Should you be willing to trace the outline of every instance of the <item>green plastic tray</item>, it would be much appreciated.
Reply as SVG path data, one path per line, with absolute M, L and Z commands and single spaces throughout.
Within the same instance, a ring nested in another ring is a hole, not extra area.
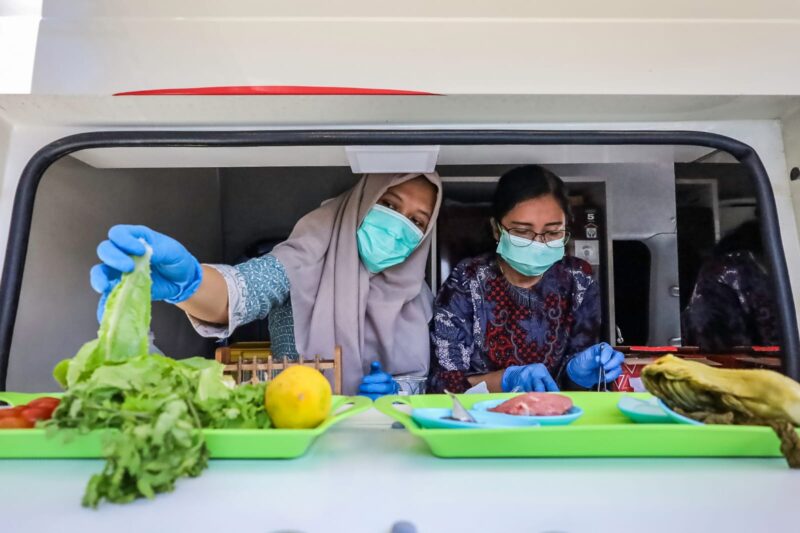
M 584 412 L 583 416 L 570 425 L 526 428 L 482 429 L 423 429 L 406 413 L 395 408 L 395 403 L 406 404 L 414 408 L 439 407 L 451 407 L 451 400 L 443 395 L 405 396 L 388 396 L 380 398 L 374 404 L 378 410 L 398 420 L 412 433 L 425 441 L 435 456 L 447 458 L 518 457 L 780 457 L 779 441 L 772 430 L 768 427 L 715 425 L 695 426 L 676 424 L 634 424 L 615 407 L 623 393 L 565 392 Z M 459 396 L 466 407 L 483 400 L 512 397 L 514 394 L 476 394 Z M 647 399 L 650 394 L 631 394 Z
M 372 404 L 370 398 L 360 397 L 333 396 L 331 415 L 318 427 L 306 430 L 282 429 L 245 430 L 241 429 L 210 429 L 204 431 L 211 458 L 222 459 L 278 459 L 295 458 L 303 455 L 318 436 L 338 422 L 355 414 L 369 409 Z M 58 435 L 48 437 L 45 430 L 35 429 L 25 429 L 11 430 L 0 430 L 0 458 L 101 458 L 104 431 L 95 431 L 65 443 Z M 0 392 L 0 401 L 15 405 L 22 404 L 40 396 L 59 396 L 58 394 L 46 393 L 37 394 Z

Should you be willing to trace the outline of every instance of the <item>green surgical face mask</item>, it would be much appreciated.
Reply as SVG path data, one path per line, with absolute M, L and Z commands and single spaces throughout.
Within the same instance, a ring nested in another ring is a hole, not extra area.
M 563 239 L 552 242 L 552 247 L 540 242 L 527 239 L 509 234 L 504 228 L 500 228 L 501 236 L 496 251 L 510 266 L 522 274 L 528 276 L 541 276 L 554 264 L 563 258 L 565 249 Z
M 384 206 L 376 204 L 368 212 L 357 232 L 357 240 L 359 255 L 366 268 L 373 273 L 377 273 L 403 262 L 420 243 L 425 234 L 407 218 L 401 214 Z

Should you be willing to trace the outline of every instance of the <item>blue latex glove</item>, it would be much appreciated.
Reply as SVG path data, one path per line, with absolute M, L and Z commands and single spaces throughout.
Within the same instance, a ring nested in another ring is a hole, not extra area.
M 504 392 L 510 392 L 515 389 L 520 389 L 525 392 L 557 392 L 560 390 L 554 379 L 553 379 L 545 365 L 537 363 L 523 366 L 513 366 L 509 367 L 504 371 L 501 384 Z
M 567 373 L 572 381 L 586 389 L 597 385 L 601 363 L 605 370 L 605 383 L 613 382 L 621 373 L 624 356 L 621 352 L 615 350 L 608 344 L 604 342 L 590 347 L 574 355 L 567 365 Z
M 149 244 L 153 251 L 151 260 L 152 296 L 153 301 L 162 300 L 175 304 L 184 301 L 194 294 L 202 282 L 202 269 L 199 263 L 178 241 L 144 226 L 124 225 L 116 225 L 110 229 L 108 235 L 109 239 L 101 242 L 97 249 L 97 254 L 102 262 L 91 269 L 90 280 L 92 288 L 102 295 L 98 307 L 98 321 L 102 318 L 105 302 L 112 289 L 119 281 L 122 274 L 133 271 L 134 263 L 129 255 L 142 256 L 145 252 L 145 247 L 140 238 Z
M 399 385 L 394 380 L 391 375 L 383 371 L 380 362 L 376 361 L 371 363 L 371 370 L 370 374 L 364 377 L 359 387 L 359 395 L 368 397 L 373 400 L 381 396 L 398 393 Z

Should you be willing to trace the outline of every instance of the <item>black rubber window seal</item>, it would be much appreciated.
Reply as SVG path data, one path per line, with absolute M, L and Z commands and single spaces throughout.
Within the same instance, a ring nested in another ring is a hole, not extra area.
M 732 138 L 712 133 L 691 131 L 567 131 L 522 130 L 266 130 L 244 131 L 110 131 L 87 132 L 64 137 L 43 147 L 30 159 L 20 178 L 15 197 L 0 290 L 0 390 L 5 390 L 10 351 L 21 290 L 36 193 L 42 177 L 49 166 L 62 157 L 79 150 L 115 147 L 230 147 L 384 145 L 684 145 L 708 147 L 729 153 L 743 165 L 753 183 L 761 216 L 761 230 L 766 259 L 771 269 L 781 337 L 783 372 L 795 380 L 800 380 L 800 342 L 793 299 L 773 191 L 766 171 L 756 151 L 748 145 Z

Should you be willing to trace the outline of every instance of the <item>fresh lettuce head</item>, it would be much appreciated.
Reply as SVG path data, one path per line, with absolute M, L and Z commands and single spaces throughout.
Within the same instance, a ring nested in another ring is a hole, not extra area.
M 152 284 L 150 262 L 153 250 L 146 244 L 146 253 L 142 256 L 133 256 L 135 266 L 132 272 L 123 274 L 119 283 L 114 287 L 106 301 L 104 311 L 97 338 L 85 343 L 73 358 L 61 361 L 54 369 L 53 377 L 63 388 L 68 388 L 88 379 L 96 369 L 106 364 L 120 364 L 131 358 L 148 354 L 151 313 L 151 288 Z

